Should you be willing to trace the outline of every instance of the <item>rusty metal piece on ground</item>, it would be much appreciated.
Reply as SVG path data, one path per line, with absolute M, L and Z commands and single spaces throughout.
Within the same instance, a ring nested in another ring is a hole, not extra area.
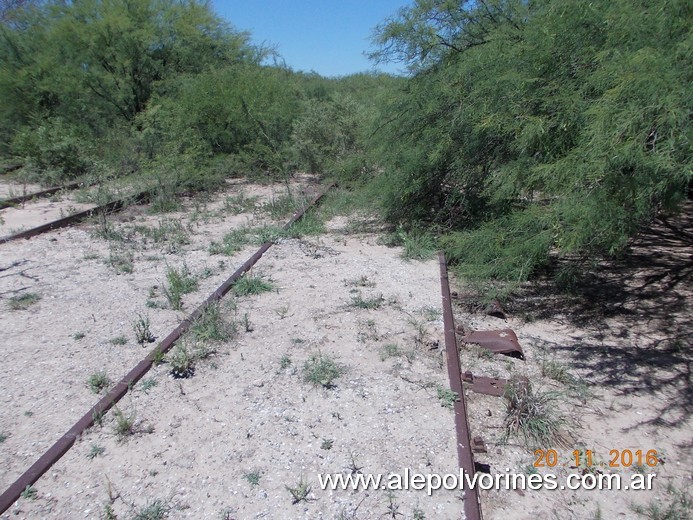
M 483 438 L 479 436 L 475 436 L 472 440 L 472 449 L 474 453 L 487 453 L 487 449 L 485 444 Z
M 34 198 L 43 197 L 54 194 L 62 190 L 71 190 L 79 188 L 82 183 L 77 182 L 59 187 L 51 188 L 37 192 L 11 198 L 0 200 L 0 209 L 2 209 L 26 202 Z
M 507 319 L 507 314 L 500 303 L 497 299 L 493 299 L 487 307 L 486 312 L 487 315 L 495 317 L 502 319 Z
M 470 389 L 476 393 L 494 396 L 503 396 L 508 380 L 504 379 L 482 376 L 475 376 L 469 370 L 461 375 L 464 382 L 469 384 Z
M 444 328 L 448 373 L 451 390 L 457 394 L 459 398 L 454 404 L 458 462 L 460 468 L 472 479 L 476 469 L 472 449 L 464 389 L 462 383 L 460 365 L 448 277 L 447 267 L 444 254 L 440 252 L 439 257 Z M 481 508 L 476 488 L 470 490 L 465 486 L 464 491 L 464 519 L 469 520 L 481 520 Z
M 274 243 L 268 240 L 239 268 L 200 305 L 188 318 L 183 321 L 141 361 L 131 370 L 94 406 L 79 420 L 0 496 L 0 514 L 4 513 L 20 496 L 27 486 L 31 486 L 70 449 L 80 435 L 93 424 L 95 419 L 110 409 L 142 378 L 161 355 L 169 351 L 175 343 L 204 313 L 211 304 L 221 299 L 231 288 L 262 256 Z M 309 208 L 317 203 L 333 185 L 329 185 L 327 189 L 314 198 L 311 203 L 299 211 L 284 225 L 285 230 L 304 215 Z
M 461 339 L 462 342 L 476 344 L 497 354 L 502 354 L 524 360 L 524 355 L 516 335 L 512 329 L 504 329 L 497 331 L 475 331 L 467 333 Z
M 0 237 L 0 244 L 19 239 L 26 238 L 30 238 L 48 231 L 65 227 L 103 212 L 116 212 L 126 208 L 126 200 L 120 199 L 91 209 L 76 213 L 54 221 L 5 237 Z M 149 192 L 143 192 L 134 197 L 134 202 L 139 203 L 144 202 L 150 198 Z

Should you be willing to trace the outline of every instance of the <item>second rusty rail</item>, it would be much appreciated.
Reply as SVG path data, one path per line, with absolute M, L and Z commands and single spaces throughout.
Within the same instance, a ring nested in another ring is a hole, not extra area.
M 32 485 L 58 461 L 74 444 L 77 439 L 83 432 L 94 424 L 95 419 L 113 407 L 149 370 L 158 358 L 170 350 L 178 339 L 204 314 L 208 307 L 226 295 L 240 278 L 257 263 L 262 256 L 273 244 L 273 240 L 268 240 L 240 267 L 205 300 L 189 317 L 184 320 L 132 369 L 100 400 L 86 413 L 0 496 L 0 514 L 4 513 L 20 496 L 27 487 Z M 315 205 L 332 186 L 331 184 L 302 209 L 296 212 L 282 228 L 287 229 L 302 217 L 309 208 Z
M 462 384 L 460 362 L 452 308 L 447 267 L 444 253 L 440 252 L 439 257 L 445 344 L 448 373 L 451 390 L 457 394 L 458 398 L 454 404 L 458 465 L 471 480 L 476 471 L 473 453 L 473 446 L 468 421 L 468 416 L 464 389 Z M 482 520 L 482 515 L 478 494 L 476 489 L 463 486 L 464 496 L 464 520 Z

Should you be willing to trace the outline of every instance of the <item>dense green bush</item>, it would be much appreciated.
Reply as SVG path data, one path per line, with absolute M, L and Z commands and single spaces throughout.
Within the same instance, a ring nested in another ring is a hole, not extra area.
M 582 2 L 567 0 L 530 2 L 489 0 L 480 3 L 419 0 L 380 28 L 381 54 L 407 60 L 414 75 L 405 91 L 387 108 L 394 120 L 379 137 L 390 152 L 383 155 L 389 188 L 382 203 L 387 217 L 394 222 L 428 221 L 457 230 L 445 239 L 446 249 L 466 276 L 521 281 L 546 262 L 550 253 L 586 255 L 619 253 L 636 230 L 662 208 L 676 208 L 691 181 L 690 83 L 691 13 L 685 2 L 675 0 L 657 4 L 629 0 Z

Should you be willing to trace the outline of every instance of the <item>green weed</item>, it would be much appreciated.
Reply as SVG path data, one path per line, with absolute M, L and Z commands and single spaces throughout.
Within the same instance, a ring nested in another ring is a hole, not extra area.
M 306 483 L 302 476 L 295 487 L 285 486 L 287 490 L 290 494 L 292 498 L 292 504 L 297 504 L 304 501 L 308 501 L 311 491 L 311 487 Z
M 269 281 L 267 281 L 260 276 L 254 276 L 247 272 L 244 276 L 237 281 L 233 288 L 234 294 L 238 296 L 256 295 L 265 292 L 273 291 L 274 287 Z
M 133 520 L 162 520 L 168 515 L 170 508 L 163 500 L 156 500 L 148 504 L 138 511 Z
M 371 298 L 364 298 L 360 291 L 359 291 L 357 295 L 352 297 L 351 305 L 358 308 L 365 309 L 375 310 L 381 307 L 385 300 L 382 294 Z
M 559 430 L 562 424 L 562 420 L 553 409 L 553 403 L 559 394 L 546 392 L 534 392 L 530 383 L 527 379 L 512 378 L 507 385 L 505 393 L 506 405 L 506 415 L 504 421 L 504 425 L 506 432 L 506 437 L 512 434 L 521 436 L 529 448 L 544 446 L 552 446 L 560 441 Z
M 155 336 L 151 333 L 150 326 L 150 321 L 148 316 L 138 315 L 138 317 L 133 321 L 132 325 L 136 340 L 138 344 L 143 345 L 146 343 L 151 343 L 156 340 Z
M 150 390 L 158 385 L 158 382 L 154 379 L 150 378 L 150 379 L 143 380 L 140 384 L 140 387 L 144 393 L 148 393 L 149 391 Z
M 245 228 L 236 229 L 224 235 L 222 242 L 213 241 L 210 245 L 209 250 L 210 254 L 220 254 L 228 256 L 232 256 L 240 251 L 251 242 L 250 229 L 243 227 Z
M 114 407 L 114 415 L 115 421 L 114 430 L 120 441 L 131 435 L 135 434 L 136 413 L 134 409 L 127 415 L 117 407 Z
M 117 274 L 127 273 L 128 274 L 132 273 L 134 269 L 134 254 L 130 251 L 115 247 L 109 247 L 109 255 L 106 261 L 107 265 L 113 268 Z
M 334 381 L 343 375 L 346 371 L 346 367 L 339 363 L 329 356 L 318 353 L 311 356 L 305 363 L 303 367 L 303 378 L 305 382 L 310 383 L 316 386 L 320 385 L 326 388 L 330 388 L 334 387 Z
M 198 287 L 198 281 L 191 274 L 186 264 L 179 269 L 169 266 L 166 273 L 167 283 L 163 290 L 164 295 L 168 301 L 173 310 L 182 310 L 182 296 L 195 291 Z
M 637 505 L 632 505 L 631 508 L 633 512 L 649 520 L 690 520 L 693 516 L 693 499 L 687 491 L 678 489 L 669 483 L 667 487 L 667 491 L 670 497 L 669 501 L 651 501 L 647 506 Z
M 107 375 L 103 370 L 93 374 L 88 378 L 87 383 L 90 389 L 93 393 L 97 394 L 110 386 L 111 382 L 110 378 Z
M 239 194 L 235 196 L 227 197 L 224 202 L 224 209 L 225 211 L 234 215 L 250 212 L 254 210 L 257 204 L 258 198 L 257 196 L 248 197 L 241 191 Z
M 443 407 L 450 409 L 454 408 L 454 403 L 458 401 L 459 397 L 457 393 L 449 389 L 441 387 L 437 387 L 437 395 Z
M 86 457 L 91 460 L 92 460 L 97 457 L 103 455 L 105 452 L 105 448 L 101 446 L 96 445 L 92 445 L 90 450 Z
M 20 496 L 25 499 L 32 500 L 36 500 L 38 497 L 38 493 L 36 489 L 32 486 L 28 485 L 22 492 Z
M 191 327 L 190 332 L 195 339 L 202 342 L 222 342 L 227 340 L 236 334 L 236 323 L 226 323 L 221 316 L 221 305 L 217 302 L 209 305 Z
M 402 350 L 400 348 L 397 344 L 385 344 L 381 349 L 380 354 L 380 358 L 382 362 L 388 359 L 388 358 L 397 357 L 403 354 Z
M 246 472 L 243 476 L 250 484 L 252 486 L 258 486 L 261 478 L 261 473 L 258 471 L 252 471 L 247 473 Z
M 264 204 L 262 209 L 273 219 L 278 220 L 294 213 L 301 205 L 301 201 L 297 201 L 292 195 L 288 194 L 274 198 L 273 196 L 269 203 Z
M 36 293 L 27 293 L 17 296 L 9 297 L 8 302 L 9 308 L 12 310 L 26 310 L 27 308 L 41 300 L 41 296 Z
M 116 346 L 122 346 L 127 344 L 127 339 L 125 336 L 121 335 L 113 338 L 109 341 L 110 344 Z
M 281 357 L 279 362 L 281 370 L 282 369 L 286 369 L 290 367 L 292 363 L 292 362 L 291 358 L 287 355 L 285 355 Z
M 170 373 L 175 378 L 189 378 L 194 375 L 195 367 L 195 357 L 186 344 L 182 341 L 179 341 L 169 354 L 167 360 L 171 366 Z

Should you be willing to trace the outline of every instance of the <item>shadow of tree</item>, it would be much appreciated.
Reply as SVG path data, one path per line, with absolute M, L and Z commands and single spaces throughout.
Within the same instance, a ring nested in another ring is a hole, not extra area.
M 667 425 L 674 426 L 683 424 L 693 412 L 693 391 L 691 387 L 691 360 L 690 339 L 693 333 L 691 314 L 693 262 L 693 205 L 689 200 L 678 219 L 659 218 L 647 229 L 642 231 L 631 244 L 628 253 L 615 260 L 603 261 L 576 283 L 572 294 L 560 294 L 548 277 L 524 287 L 519 297 L 513 301 L 510 310 L 515 315 L 547 320 L 579 328 L 584 334 L 574 337 L 570 344 L 544 344 L 572 361 L 572 366 L 589 374 L 594 383 L 612 388 L 620 395 L 633 394 L 640 395 L 649 394 L 657 397 L 658 409 L 649 411 L 655 414 L 640 424 Z

